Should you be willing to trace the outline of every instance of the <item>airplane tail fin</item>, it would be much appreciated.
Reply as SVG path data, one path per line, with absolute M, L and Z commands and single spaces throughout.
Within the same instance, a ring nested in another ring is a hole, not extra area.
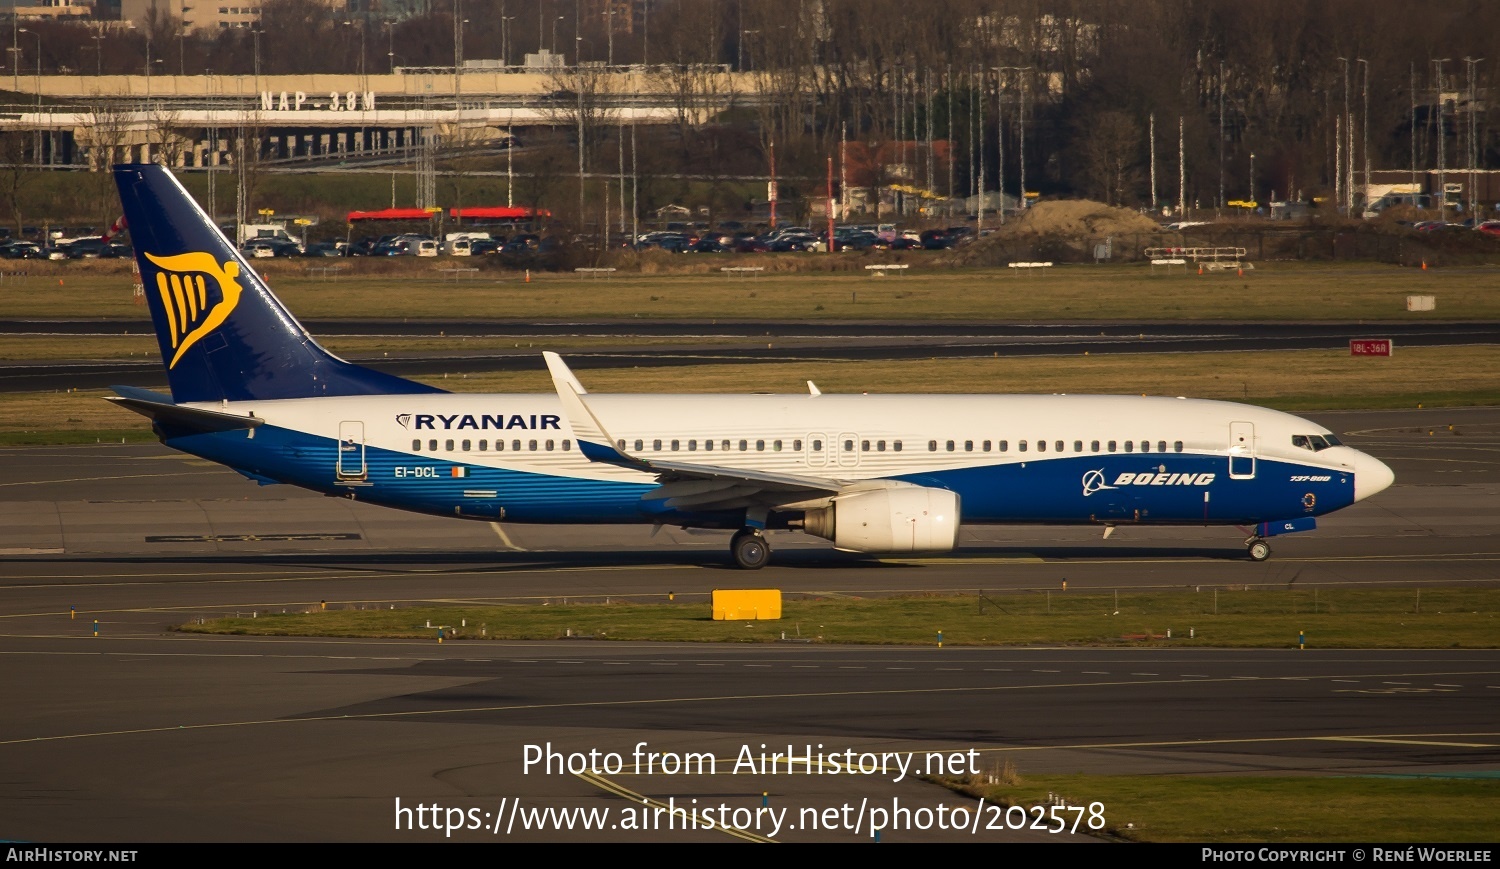
M 302 398 L 322 396 L 431 393 L 444 391 L 343 361 L 317 344 L 207 216 L 167 168 L 156 164 L 129 164 L 113 167 L 174 402 Z

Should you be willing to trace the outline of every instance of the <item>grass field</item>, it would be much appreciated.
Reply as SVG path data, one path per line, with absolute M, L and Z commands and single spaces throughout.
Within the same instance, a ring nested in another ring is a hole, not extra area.
M 263 261 L 259 266 L 276 292 L 299 318 L 586 320 L 590 319 L 959 320 L 1047 321 L 1162 320 L 1394 321 L 1412 318 L 1489 321 L 1500 317 L 1500 267 L 1419 270 L 1365 263 L 1342 265 L 1268 263 L 1244 274 L 1152 273 L 1147 265 L 1065 265 L 1025 276 L 1006 269 L 958 269 L 933 265 L 930 256 L 908 257 L 912 271 L 897 277 L 873 278 L 858 265 L 881 258 L 852 258 L 853 269 L 841 272 L 788 270 L 806 261 L 781 257 L 678 257 L 669 261 L 672 270 L 697 269 L 697 274 L 623 272 L 608 279 L 585 279 L 572 274 L 534 273 L 529 284 L 522 273 L 487 267 L 468 280 L 447 280 L 439 269 L 455 267 L 452 261 L 338 260 L 348 270 L 337 282 L 308 275 L 304 261 Z M 146 322 L 145 308 L 134 303 L 128 266 L 116 261 L 27 265 L 30 275 L 0 280 L 0 318 L 115 317 Z M 724 278 L 717 268 L 754 262 L 769 269 L 759 278 Z M 1435 294 L 1436 311 L 1412 315 L 1404 309 L 1407 294 Z
M 1353 358 L 1340 351 L 1284 351 L 889 361 L 771 363 L 584 371 L 580 376 L 591 392 L 697 392 L 701 393 L 804 392 L 810 378 L 825 392 L 1000 392 L 1183 395 L 1241 401 L 1293 411 L 1353 408 L 1464 406 L 1500 403 L 1500 351 L 1492 347 L 1403 348 L 1387 359 Z M 0 443 L 50 443 L 151 438 L 146 419 L 103 400 L 106 390 L 0 394 Z M 553 387 L 544 371 L 470 375 L 461 370 L 425 380 L 456 392 L 550 392 Z
M 1180 591 L 1107 593 L 1068 591 L 854 600 L 786 599 L 781 620 L 715 621 L 707 602 L 571 604 L 556 600 L 540 605 L 425 606 L 396 609 L 306 606 L 306 611 L 249 613 L 180 626 L 188 632 L 267 635 L 437 638 L 436 626 L 446 626 L 449 639 L 549 640 L 581 635 L 613 640 L 723 642 L 776 642 L 785 635 L 828 643 L 936 645 L 940 632 L 944 646 L 1011 645 L 1153 645 L 1296 649 L 1301 636 L 1313 648 L 1493 648 L 1500 645 L 1500 589 L 1469 588 L 1398 590 L 1248 588 L 1205 586 Z

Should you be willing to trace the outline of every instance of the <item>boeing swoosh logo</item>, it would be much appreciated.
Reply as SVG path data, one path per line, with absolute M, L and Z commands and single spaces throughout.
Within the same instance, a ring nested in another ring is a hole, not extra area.
M 1100 491 L 1114 489 L 1118 487 L 1106 484 L 1102 469 L 1087 471 L 1082 478 L 1082 486 L 1083 496 L 1087 497 Z

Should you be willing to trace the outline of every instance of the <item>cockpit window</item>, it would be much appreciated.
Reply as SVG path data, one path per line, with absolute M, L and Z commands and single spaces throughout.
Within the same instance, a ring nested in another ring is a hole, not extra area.
M 1334 446 L 1341 446 L 1340 442 L 1335 435 L 1292 435 L 1291 441 L 1293 446 L 1316 452 Z

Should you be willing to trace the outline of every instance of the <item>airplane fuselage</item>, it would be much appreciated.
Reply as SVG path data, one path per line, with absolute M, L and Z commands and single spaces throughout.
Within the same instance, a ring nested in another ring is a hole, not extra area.
M 1383 466 L 1349 447 L 1326 444 L 1327 429 L 1286 413 L 1227 402 L 1158 397 L 1042 395 L 589 395 L 590 406 L 623 450 L 638 458 L 828 478 L 855 485 L 862 481 L 895 481 L 957 492 L 963 524 L 1254 524 L 1322 515 L 1349 505 L 1362 496 L 1357 479 L 1373 484 Z M 740 528 L 742 515 L 720 510 L 699 513 L 652 498 L 656 477 L 639 470 L 592 461 L 583 455 L 557 396 L 437 394 L 339 397 L 201 404 L 204 409 L 265 420 L 252 430 L 165 435 L 168 445 L 233 467 L 264 482 L 283 482 L 372 503 L 446 516 L 539 523 L 653 523 Z

